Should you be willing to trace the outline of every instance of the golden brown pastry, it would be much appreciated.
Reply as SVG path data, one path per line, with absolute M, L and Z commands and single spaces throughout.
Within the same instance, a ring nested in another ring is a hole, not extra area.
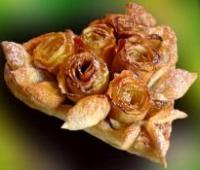
M 68 30 L 64 32 L 55 32 L 42 35 L 22 44 L 4 41 L 2 44 L 6 60 L 4 76 L 7 84 L 13 94 L 19 99 L 30 107 L 41 111 L 51 116 L 54 116 L 64 121 L 62 128 L 70 130 L 83 130 L 109 144 L 116 148 L 144 157 L 167 166 L 166 156 L 169 146 L 172 127 L 172 122 L 177 119 L 183 119 L 188 115 L 181 111 L 174 109 L 174 104 L 175 100 L 183 96 L 192 84 L 197 79 L 197 74 L 176 68 L 177 54 L 176 36 L 170 27 L 164 26 L 156 26 L 156 19 L 141 6 L 134 3 L 129 3 L 127 7 L 126 14 L 111 14 L 101 19 L 95 20 L 83 31 L 81 35 L 75 35 L 72 31 Z
M 104 18 L 93 21 L 90 25 L 93 25 L 105 23 L 110 26 L 114 29 L 116 38 L 120 38 L 129 36 L 136 32 L 145 30 L 147 26 L 148 27 L 151 27 L 156 25 L 156 21 L 154 17 L 144 9 L 144 7 L 134 3 L 129 3 L 126 8 L 126 10 L 125 14 L 110 14 L 105 17 Z

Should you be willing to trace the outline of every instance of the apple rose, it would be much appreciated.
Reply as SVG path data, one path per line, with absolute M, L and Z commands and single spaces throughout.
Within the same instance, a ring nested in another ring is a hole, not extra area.
M 144 26 L 140 25 L 136 25 L 134 19 L 128 15 L 126 14 L 109 14 L 111 15 L 107 15 L 104 22 L 108 25 L 114 28 L 116 38 L 125 38 L 131 36 L 133 33 L 143 31 L 145 29 Z
M 138 34 L 136 34 L 127 39 L 120 39 L 116 51 L 116 55 L 114 58 L 112 65 L 112 71 L 115 72 L 120 72 L 125 69 L 130 70 L 138 74 L 142 74 L 144 76 L 148 78 L 151 76 L 155 69 L 159 64 L 160 56 L 158 53 L 158 51 L 160 48 L 162 44 L 162 38 L 156 34 L 146 35 Z
M 115 74 L 114 78 L 110 83 L 107 93 L 111 101 L 112 106 L 112 110 L 110 114 L 111 117 L 121 122 L 126 123 L 131 123 L 139 121 L 143 119 L 148 111 L 150 106 L 150 99 L 148 90 L 145 84 L 141 81 L 137 75 L 128 70 L 124 70 L 119 74 Z
M 74 50 L 73 49 L 73 40 L 74 34 L 70 31 L 65 31 L 67 32 L 50 33 L 37 38 L 31 42 L 29 43 L 29 47 L 27 43 L 27 48 L 32 49 L 33 61 L 36 67 L 44 69 L 50 72 L 51 73 L 56 73 L 60 64 L 65 58 L 72 54 Z
M 109 78 L 109 72 L 107 66 L 102 59 L 95 56 L 95 54 L 88 52 L 84 52 L 76 54 L 75 54 L 66 59 L 61 66 L 59 72 L 57 76 L 58 81 L 61 92 L 67 95 L 67 97 L 73 101 L 76 101 L 85 96 L 104 92 L 107 86 Z
M 99 57 L 103 58 L 106 63 L 111 63 L 113 54 L 113 51 L 115 47 L 115 38 L 113 33 L 113 29 L 104 24 L 96 24 L 94 25 L 88 26 L 87 28 L 83 30 L 82 34 L 82 38 L 83 42 L 96 52 Z
M 152 27 L 156 25 L 156 21 L 154 17 L 141 6 L 137 4 L 133 3 L 129 3 L 126 8 L 126 10 L 125 14 L 111 14 L 101 19 L 96 20 L 90 23 L 92 24 L 89 25 L 102 24 L 106 24 L 114 29 L 116 37 L 118 38 L 130 36 L 136 32 L 144 31 L 147 27 Z

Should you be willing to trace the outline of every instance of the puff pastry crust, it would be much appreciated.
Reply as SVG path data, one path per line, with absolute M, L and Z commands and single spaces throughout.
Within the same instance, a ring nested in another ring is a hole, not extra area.
M 86 29 L 79 35 L 74 34 L 70 29 L 63 32 L 54 32 L 42 35 L 22 44 L 5 41 L 2 44 L 6 60 L 4 75 L 7 85 L 15 96 L 20 100 L 32 108 L 39 110 L 51 116 L 54 116 L 64 121 L 62 128 L 70 130 L 83 130 L 116 148 L 144 157 L 167 166 L 166 155 L 170 142 L 170 136 L 172 129 L 172 122 L 177 119 L 187 118 L 187 114 L 181 111 L 174 109 L 174 101 L 183 96 L 192 84 L 197 79 L 197 74 L 180 69 L 176 69 L 176 63 L 178 59 L 177 52 L 176 35 L 170 27 L 166 26 L 157 26 L 155 18 L 141 6 L 134 3 L 128 3 L 125 14 L 111 14 L 90 23 Z

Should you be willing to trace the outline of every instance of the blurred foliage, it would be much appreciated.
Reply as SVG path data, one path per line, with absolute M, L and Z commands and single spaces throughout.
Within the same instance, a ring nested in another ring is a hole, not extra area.
M 120 0 L 35 0 L 1 0 L 0 5 L 0 41 L 7 40 L 19 42 L 23 42 L 33 37 L 48 32 L 65 30 L 67 27 L 73 29 L 76 33 L 80 33 L 82 29 L 86 26 L 88 22 L 107 13 L 116 12 L 123 12 L 125 4 L 130 1 Z M 158 19 L 158 23 L 164 25 L 169 25 L 177 32 L 179 52 L 179 58 L 178 67 L 184 68 L 191 71 L 200 73 L 200 37 L 200 0 L 162 0 L 137 0 L 137 2 L 145 6 Z M 10 99 L 13 97 L 6 94 L 9 93 L 3 80 L 3 70 L 4 60 L 1 53 L 0 64 L 0 118 L 0 170 L 14 170 L 33 169 L 36 163 L 40 168 L 44 166 L 45 159 L 40 164 L 39 161 L 41 154 L 37 160 L 34 156 L 27 157 L 28 154 L 33 153 L 34 140 L 32 144 L 29 140 L 20 137 L 23 133 L 27 133 L 27 129 L 24 129 L 19 126 L 19 120 L 14 118 L 20 110 L 18 105 L 13 104 L 16 100 Z M 186 170 L 190 169 L 195 170 L 200 169 L 200 164 L 197 157 L 200 157 L 198 141 L 200 141 L 199 125 L 200 117 L 200 80 L 198 80 L 184 97 L 177 101 L 177 108 L 183 110 L 189 114 L 189 118 L 185 122 L 186 127 L 180 130 L 184 134 L 176 134 L 173 136 L 174 140 L 169 156 L 170 163 L 169 170 L 175 170 L 179 169 Z M 142 166 L 138 169 L 156 169 L 155 166 L 149 163 L 148 166 Z M 10 103 L 14 105 L 10 108 Z

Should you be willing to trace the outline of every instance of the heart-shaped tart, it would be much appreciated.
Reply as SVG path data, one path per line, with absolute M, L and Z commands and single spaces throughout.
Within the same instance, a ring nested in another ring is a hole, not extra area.
M 4 53 L 6 58 L 5 71 L 5 81 L 12 92 L 16 97 L 29 106 L 47 114 L 61 119 L 65 122 L 61 128 L 71 130 L 83 130 L 109 144 L 119 149 L 142 156 L 154 161 L 159 162 L 166 167 L 166 154 L 169 147 L 169 143 L 173 120 L 185 118 L 187 116 L 184 112 L 174 109 L 174 101 L 183 96 L 195 80 L 198 75 L 181 69 L 176 69 L 177 55 L 177 49 L 176 36 L 173 30 L 167 26 L 157 26 L 155 18 L 141 6 L 134 3 L 128 3 L 125 14 L 111 14 L 92 22 L 84 29 L 80 35 L 76 35 L 69 29 L 63 32 L 54 32 L 42 35 L 22 44 L 6 41 L 2 42 Z

